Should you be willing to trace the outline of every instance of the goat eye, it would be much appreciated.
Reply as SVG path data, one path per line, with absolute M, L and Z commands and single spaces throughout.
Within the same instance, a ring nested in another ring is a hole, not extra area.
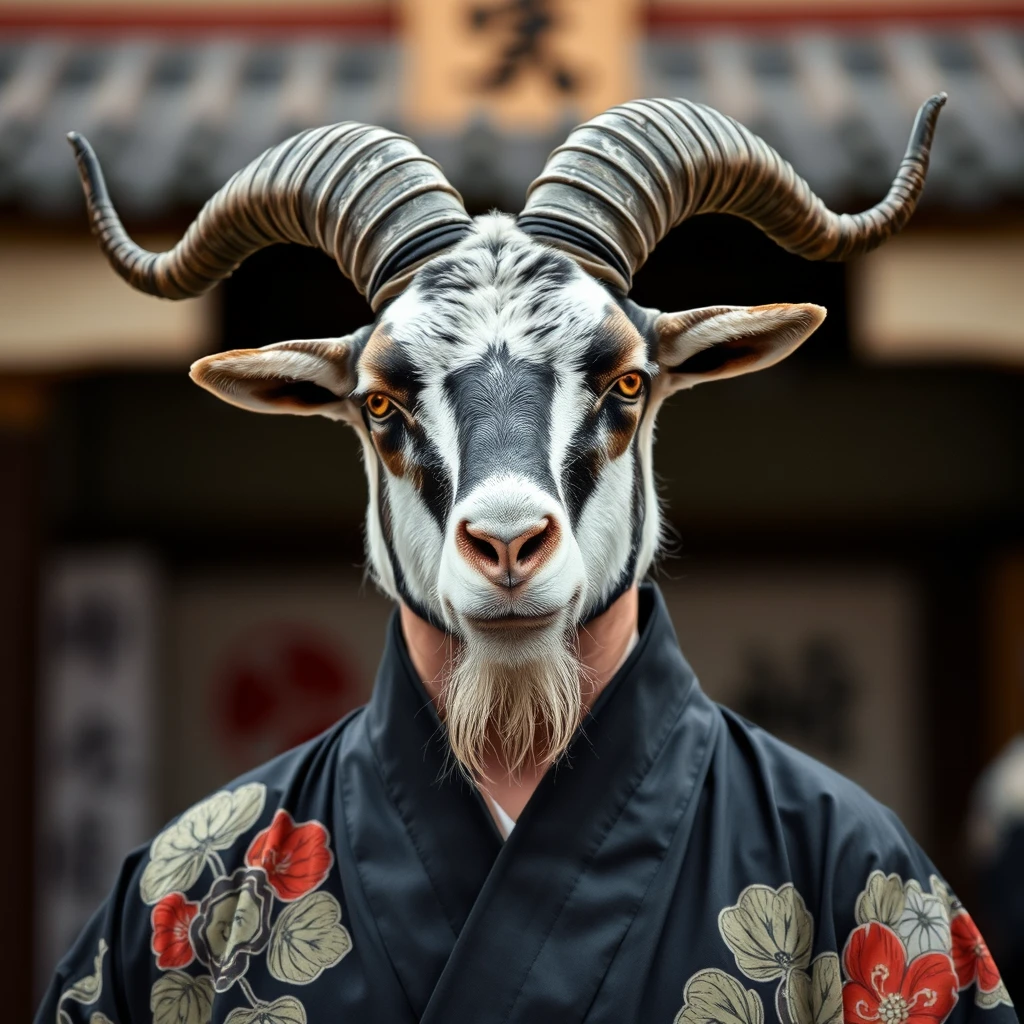
M 389 397 L 381 393 L 371 393 L 367 396 L 365 404 L 370 415 L 376 418 L 382 418 L 388 414 L 392 407 L 392 403 Z
M 620 395 L 626 398 L 632 399 L 637 397 L 641 392 L 643 385 L 643 380 L 639 373 L 628 373 L 619 378 L 616 382 L 616 387 Z

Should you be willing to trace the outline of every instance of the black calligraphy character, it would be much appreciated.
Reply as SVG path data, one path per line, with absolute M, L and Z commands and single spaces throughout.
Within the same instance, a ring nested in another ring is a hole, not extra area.
M 839 642 L 829 637 L 813 637 L 802 646 L 799 669 L 793 675 L 762 650 L 755 649 L 747 653 L 743 682 L 740 687 L 736 707 L 740 713 L 770 731 L 791 739 L 801 746 L 809 744 L 817 747 L 831 757 L 841 757 L 849 753 L 851 746 L 851 711 L 857 695 L 857 688 Z
M 57 647 L 67 654 L 82 657 L 100 677 L 114 668 L 122 654 L 130 627 L 117 603 L 101 592 L 86 592 L 75 601 L 59 609 L 54 626 Z
M 79 721 L 66 749 L 67 767 L 76 777 L 87 778 L 92 785 L 101 788 L 109 788 L 120 783 L 122 773 L 118 754 L 119 740 L 118 730 L 114 724 L 96 716 L 86 716 Z
M 488 6 L 475 6 L 470 13 L 470 23 L 474 30 L 484 32 L 504 30 L 505 38 L 494 65 L 479 81 L 478 87 L 486 91 L 496 91 L 508 86 L 529 64 L 539 70 L 559 92 L 568 94 L 578 90 L 580 77 L 571 71 L 550 51 L 549 38 L 558 21 L 552 11 L 552 0 L 505 0 Z

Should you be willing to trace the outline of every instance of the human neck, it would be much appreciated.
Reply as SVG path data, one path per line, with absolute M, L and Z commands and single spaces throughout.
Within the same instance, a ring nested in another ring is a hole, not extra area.
M 577 635 L 578 653 L 588 684 L 581 696 L 583 706 L 589 709 L 625 660 L 637 640 L 638 618 L 638 589 L 633 585 L 604 612 L 579 630 Z M 443 713 L 441 697 L 446 671 L 458 646 L 457 639 L 424 620 L 403 603 L 400 607 L 401 625 L 412 663 L 439 713 Z M 479 786 L 513 818 L 517 818 L 550 765 L 530 762 L 516 773 L 509 773 L 498 750 L 487 764 L 487 781 L 479 781 Z

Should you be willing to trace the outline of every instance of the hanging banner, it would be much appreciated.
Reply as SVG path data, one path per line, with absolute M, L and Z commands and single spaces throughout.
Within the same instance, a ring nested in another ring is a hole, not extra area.
M 124 855 L 151 836 L 157 823 L 153 812 L 154 742 L 153 713 L 157 680 L 158 573 L 145 553 L 118 549 L 61 553 L 49 562 L 42 579 L 43 623 L 37 712 L 36 889 L 36 976 L 42 986 L 90 916 L 112 888 Z
M 167 760 L 163 773 L 169 814 L 173 814 L 247 770 L 320 733 L 368 698 L 379 660 L 391 606 L 355 573 L 323 579 L 292 575 L 271 575 L 253 578 L 203 576 L 180 581 L 170 598 L 169 690 L 174 696 L 163 719 Z
M 899 573 L 840 571 L 801 573 L 790 571 L 733 574 L 722 570 L 695 573 L 685 582 L 669 583 L 663 588 L 683 650 L 709 696 L 864 786 L 877 799 L 894 809 L 912 832 L 921 837 L 927 827 L 923 756 L 928 717 L 920 684 L 918 607 L 914 586 Z

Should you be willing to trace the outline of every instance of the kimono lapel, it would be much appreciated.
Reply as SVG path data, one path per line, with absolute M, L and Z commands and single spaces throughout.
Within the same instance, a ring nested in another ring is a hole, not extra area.
M 395 616 L 372 703 L 352 731 L 351 749 L 342 757 L 341 812 L 363 895 L 414 1016 L 427 1024 L 456 1021 L 581 1021 L 670 846 L 683 848 L 697 792 L 706 772 L 717 719 L 682 656 L 660 595 L 652 586 L 641 589 L 641 640 L 603 694 L 561 764 L 545 777 L 504 845 L 478 793 L 451 770 L 441 726 L 409 660 Z
M 351 747 L 341 755 L 340 809 L 359 882 L 373 921 L 417 1020 L 421 1017 L 503 842 L 478 792 L 453 768 L 443 729 L 409 659 L 397 613 L 393 616 L 372 700 L 352 731 Z
M 647 586 L 641 596 L 647 621 L 638 646 L 603 695 L 569 752 L 568 762 L 544 778 L 498 856 L 477 899 L 422 1019 L 423 1024 L 454 1021 L 570 1024 L 583 1019 L 670 846 L 683 847 L 698 801 L 692 800 L 706 774 L 718 719 L 682 656 L 659 592 Z

